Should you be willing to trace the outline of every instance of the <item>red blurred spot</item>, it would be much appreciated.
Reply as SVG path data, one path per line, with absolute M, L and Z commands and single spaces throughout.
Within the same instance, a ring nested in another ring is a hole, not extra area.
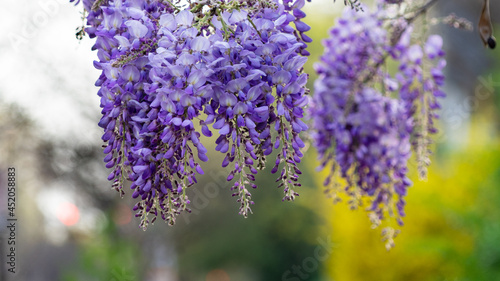
M 71 226 L 77 223 L 80 217 L 79 212 L 79 210 L 76 205 L 73 204 L 68 202 L 63 202 L 65 203 L 61 203 L 58 207 L 57 213 L 57 217 L 63 224 L 67 226 Z
M 229 275 L 223 270 L 221 269 L 217 269 L 210 271 L 206 276 L 206 281 L 230 281 Z

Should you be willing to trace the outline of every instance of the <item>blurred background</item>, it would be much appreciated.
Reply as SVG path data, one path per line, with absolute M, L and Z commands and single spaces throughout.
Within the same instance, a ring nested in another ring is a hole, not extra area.
M 238 214 L 238 207 L 225 180 L 226 172 L 206 163 L 203 167 L 206 173 L 190 191 L 193 213 L 179 217 L 174 228 L 158 221 L 145 232 L 140 229 L 131 209 L 134 203 L 129 193 L 122 200 L 106 179 L 108 173 L 102 161 L 99 99 L 94 82 L 100 73 L 91 66 L 96 54 L 91 51 L 92 39 L 75 40 L 75 29 L 82 24 L 80 6 L 75 7 L 64 0 L 4 0 L 0 14 L 0 188 L 1 280 L 32 281 L 167 281 L 326 280 L 330 281 L 383 280 L 500 280 L 500 51 L 484 49 L 477 33 L 454 29 L 444 25 L 433 26 L 433 32 L 444 36 L 448 62 L 447 71 L 446 97 L 441 114 L 440 132 L 436 137 L 435 151 L 427 182 L 417 181 L 415 161 L 410 163 L 414 184 L 408 192 L 405 224 L 393 250 L 386 251 L 378 229 L 372 230 L 364 210 L 350 211 L 345 203 L 334 204 L 323 196 L 322 182 L 324 174 L 315 172 L 317 164 L 314 148 L 308 151 L 302 165 L 303 176 L 300 197 L 293 203 L 281 202 L 282 190 L 276 188 L 275 177 L 268 171 L 261 172 L 257 178 L 259 188 L 253 191 L 254 214 L 245 219 Z M 321 41 L 343 8 L 343 1 L 317 0 L 306 4 L 307 22 L 312 28 L 308 35 L 315 40 L 310 46 L 311 58 L 305 70 L 315 79 L 312 65 L 322 53 Z M 7 248 L 7 212 L 6 172 L 8 167 L 15 167 L 17 175 L 17 273 L 13 275 L 5 271 Z M 433 10 L 433 16 L 442 17 L 452 13 L 478 23 L 483 0 L 440 0 Z M 491 0 L 492 19 L 500 22 L 500 3 Z M 210 163 L 222 163 L 221 155 L 213 151 Z

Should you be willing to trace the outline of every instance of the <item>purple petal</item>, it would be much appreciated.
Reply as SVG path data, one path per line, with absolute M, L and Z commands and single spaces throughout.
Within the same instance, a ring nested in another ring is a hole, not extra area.
M 246 127 L 250 129 L 254 129 L 256 126 L 254 122 L 248 117 L 245 117 L 245 123 Z
M 169 149 L 164 155 L 164 158 L 167 159 L 173 158 L 172 157 L 174 153 L 174 151 L 172 147 L 170 148 Z
M 202 127 L 202 131 L 203 135 L 208 136 L 206 137 L 210 137 L 212 136 L 212 132 L 209 129 L 207 125 L 203 125 Z
M 175 18 L 177 24 L 180 25 L 184 25 L 190 27 L 192 24 L 194 17 L 192 13 L 190 11 L 186 10 L 183 10 L 177 14 Z
M 180 126 L 182 123 L 183 122 L 181 118 L 177 117 L 174 118 L 170 121 L 176 126 Z
M 125 24 L 128 28 L 130 34 L 134 36 L 136 38 L 143 38 L 148 32 L 148 28 L 139 21 L 135 20 L 129 20 L 125 22 Z
M 245 88 L 248 84 L 248 83 L 245 79 L 241 78 L 237 79 L 236 79 L 229 81 L 226 87 L 227 91 L 233 92 L 237 92 Z
M 230 125 L 226 123 L 219 131 L 219 134 L 223 135 L 227 135 L 230 131 Z
M 195 51 L 201 52 L 204 51 L 208 51 L 208 50 L 210 46 L 210 42 L 207 38 L 200 36 L 198 36 L 191 41 L 191 49 Z
M 293 23 L 295 23 L 297 31 L 302 32 L 306 32 L 310 30 L 311 29 L 310 26 L 309 26 L 305 23 L 301 21 L 296 21 Z
M 223 93 L 220 98 L 219 102 L 222 106 L 231 107 L 235 105 L 237 101 L 237 99 L 234 95 L 225 93 Z
M 239 102 L 233 107 L 234 114 L 240 115 L 245 114 L 248 110 L 248 108 L 246 104 L 241 102 Z
M 131 65 L 127 65 L 123 70 L 121 74 L 123 79 L 128 81 L 131 82 L 136 82 L 138 81 L 140 77 L 140 73 L 136 66 Z
M 228 20 L 229 24 L 232 24 L 240 22 L 246 19 L 248 14 L 246 11 L 242 10 L 233 10 L 233 11 L 231 14 L 231 15 Z
M 423 53 L 421 47 L 418 45 L 412 45 L 408 50 L 408 56 L 410 60 L 411 61 L 418 64 L 419 63 L 420 63 L 423 56 Z
M 175 30 L 177 26 L 177 24 L 173 15 L 171 14 L 165 14 L 161 15 L 159 23 L 160 23 L 160 25 L 166 28 L 171 31 Z
M 220 119 L 216 121 L 213 126 L 214 129 L 220 129 L 224 126 L 226 121 L 224 120 L 226 119 Z
M 283 70 L 281 70 L 273 74 L 272 78 L 272 82 L 275 84 L 286 84 L 290 81 L 292 76 L 291 76 L 290 72 Z
M 425 52 L 428 56 L 430 59 L 434 59 L 435 57 L 442 56 L 443 54 L 442 48 L 443 44 L 443 40 L 441 36 L 437 35 L 430 35 L 425 45 Z
M 191 72 L 187 80 L 188 83 L 193 85 L 196 88 L 198 88 L 204 85 L 206 81 L 206 78 L 202 70 L 195 70 Z

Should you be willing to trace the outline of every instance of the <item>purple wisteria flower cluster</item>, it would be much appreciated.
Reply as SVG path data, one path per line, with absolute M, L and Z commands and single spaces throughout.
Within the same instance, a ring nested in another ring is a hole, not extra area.
M 284 200 L 294 200 L 300 172 L 297 166 L 303 156 L 300 150 L 305 145 L 298 134 L 308 128 L 302 120 L 308 99 L 306 84 L 308 76 L 301 70 L 307 59 L 306 43 L 312 41 L 305 33 L 310 27 L 302 21 L 304 0 L 279 0 L 208 1 L 188 2 L 183 5 L 165 0 L 83 0 L 88 24 L 85 30 L 91 38 L 96 38 L 95 48 L 99 59 L 93 65 L 102 72 L 96 83 L 101 98 L 102 116 L 99 124 L 104 130 L 103 136 L 106 167 L 113 170 L 108 178 L 123 196 L 125 181 L 131 181 L 132 197 L 139 200 L 134 208 L 144 228 L 149 224 L 148 213 L 153 215 L 152 223 L 158 215 L 169 224 L 174 224 L 176 216 L 183 211 L 189 211 L 186 189 L 197 182 L 196 176 L 203 173 L 200 163 L 208 160 L 205 138 L 214 138 L 217 150 L 225 155 L 222 166 L 229 167 L 227 181 L 234 181 L 233 194 L 241 204 L 240 214 L 247 216 L 251 211 L 252 202 L 250 189 L 255 187 L 255 176 L 274 150 L 278 151 L 273 173 L 279 173 L 279 184 L 284 190 Z
M 401 226 L 405 203 L 404 198 L 411 183 L 407 175 L 407 165 L 412 149 L 416 152 L 420 174 L 424 177 L 429 158 L 430 135 L 436 132 L 435 123 L 439 107 L 438 98 L 445 96 L 440 89 L 444 82 L 443 69 L 445 65 L 442 38 L 437 35 L 429 35 L 424 44 L 412 43 L 412 19 L 390 16 L 386 5 L 398 5 L 398 1 L 381 1 L 375 11 L 355 12 L 348 8 L 330 31 L 330 37 L 324 41 L 325 51 L 315 68 L 320 77 L 315 81 L 313 101 L 309 111 L 313 124 L 313 139 L 321 160 L 321 168 L 331 167 L 330 174 L 325 181 L 329 193 L 338 201 L 337 192 L 345 192 L 349 196 L 351 207 L 358 207 L 366 197 L 371 201 L 368 209 L 374 226 L 378 226 L 384 218 L 395 216 Z M 390 60 L 398 67 L 395 73 L 388 72 L 385 66 Z M 343 187 L 338 182 L 338 177 L 343 178 L 346 183 Z M 393 238 L 388 237 L 391 244 Z M 394 233 L 387 229 L 383 231 Z

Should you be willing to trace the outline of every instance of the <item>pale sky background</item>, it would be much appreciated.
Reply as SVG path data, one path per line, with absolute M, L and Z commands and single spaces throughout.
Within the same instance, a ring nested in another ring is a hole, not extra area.
M 75 6 L 67 0 L 3 0 L 0 12 L 0 106 L 7 106 L 12 103 L 17 104 L 34 123 L 36 128 L 35 137 L 55 143 L 64 141 L 77 147 L 97 147 L 101 145 L 102 129 L 96 125 L 101 115 L 97 93 L 98 88 L 93 85 L 101 72 L 94 68 L 92 63 L 96 58 L 96 52 L 91 51 L 93 41 L 87 37 L 80 41 L 75 38 L 76 28 L 81 25 L 81 5 Z M 87 231 L 95 229 L 96 221 L 103 218 L 101 212 L 92 207 L 75 192 L 75 188 L 63 180 L 47 183 L 29 174 L 29 167 L 16 167 L 23 172 L 19 185 L 23 186 L 18 195 L 22 199 L 19 207 L 28 210 L 27 206 L 34 205 L 38 206 L 43 215 L 44 224 L 37 235 L 45 233 L 47 240 L 55 244 L 63 244 L 68 236 L 67 228 L 57 218 L 57 214 L 68 212 L 60 207 L 69 203 L 77 205 L 80 210 L 80 219 L 73 229 Z M 34 209 L 30 208 L 31 217 L 26 216 L 26 211 L 22 213 L 24 221 L 29 221 L 33 216 Z M 26 154 L 18 153 L 20 158 Z
M 0 60 L 2 67 L 0 67 L 0 98 L 5 102 L 18 104 L 27 111 L 45 137 L 81 142 L 94 142 L 100 140 L 101 129 L 96 126 L 100 115 L 99 99 L 94 83 L 100 72 L 94 69 L 92 63 L 96 56 L 91 50 L 92 40 L 86 38 L 79 42 L 75 37 L 75 30 L 81 23 L 80 17 L 81 5 L 75 7 L 66 0 L 8 0 L 3 2 L 0 17 Z

